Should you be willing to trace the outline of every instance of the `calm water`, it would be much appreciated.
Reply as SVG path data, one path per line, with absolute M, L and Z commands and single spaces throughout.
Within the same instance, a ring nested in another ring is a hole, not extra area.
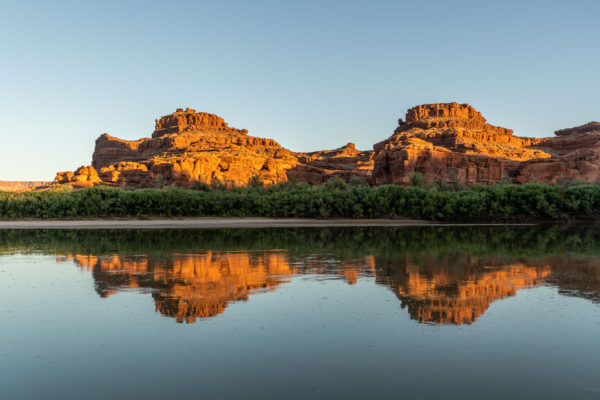
M 600 229 L 551 227 L 411 228 L 112 231 L 0 231 L 0 397 L 4 399 L 313 399 L 439 399 L 600 399 Z

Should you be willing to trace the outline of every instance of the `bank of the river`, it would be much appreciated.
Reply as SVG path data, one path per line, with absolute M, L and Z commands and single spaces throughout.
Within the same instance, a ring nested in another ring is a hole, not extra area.
M 528 225 L 526 224 L 478 224 L 474 223 L 468 224 L 436 223 L 428 221 L 409 219 L 320 219 L 298 218 L 221 218 L 208 217 L 204 218 L 168 218 L 146 219 L 91 219 L 55 220 L 43 219 L 21 220 L 0 220 L 0 229 L 168 229 L 173 228 L 182 229 L 187 228 L 191 229 L 200 228 L 293 228 L 316 227 L 393 227 L 416 226 L 480 226 L 503 225 Z

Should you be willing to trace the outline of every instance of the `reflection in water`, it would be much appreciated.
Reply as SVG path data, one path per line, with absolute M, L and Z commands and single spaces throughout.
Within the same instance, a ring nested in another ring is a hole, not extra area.
M 282 283 L 287 282 L 293 271 L 285 255 L 279 252 L 250 253 L 246 252 L 209 252 L 202 254 L 177 254 L 162 258 L 144 256 L 122 257 L 115 255 L 99 257 L 87 255 L 76 255 L 59 258 L 59 261 L 72 259 L 79 266 L 91 270 L 96 284 L 96 290 L 100 296 L 107 297 L 117 292 L 128 289 L 150 290 L 156 304 L 156 310 L 163 315 L 175 318 L 179 322 L 195 322 L 196 318 L 212 317 L 222 313 L 230 302 L 248 300 L 250 294 L 272 290 Z
M 104 298 L 124 290 L 137 289 L 144 292 L 150 291 L 156 303 L 156 311 L 165 316 L 173 317 L 179 322 L 193 323 L 198 318 L 212 317 L 222 313 L 230 302 L 247 301 L 251 294 L 274 290 L 277 286 L 290 280 L 290 276 L 298 273 L 298 266 L 291 265 L 288 255 L 281 251 L 243 252 L 226 252 L 208 251 L 201 254 L 170 254 L 159 257 L 106 255 L 98 256 L 77 254 L 57 257 L 57 262 L 72 261 L 82 268 L 91 271 L 95 281 L 97 293 Z M 365 267 L 372 269 L 373 264 L 372 256 L 359 265 L 350 263 L 344 265 L 344 269 L 328 268 L 332 260 L 325 261 L 312 257 L 301 263 L 303 272 L 310 271 L 317 274 L 337 273 L 350 284 L 356 283 L 360 273 L 358 268 Z
M 487 310 L 492 302 L 515 295 L 518 290 L 543 284 L 557 286 L 561 293 L 598 301 L 600 297 L 600 239 L 586 231 L 507 227 L 500 228 L 457 228 L 381 229 L 371 228 L 318 230 L 250 230 L 119 232 L 70 232 L 58 231 L 32 232 L 0 231 L 0 252 L 40 251 L 58 256 L 59 261 L 71 260 L 81 267 L 91 271 L 98 295 L 105 297 L 127 290 L 151 293 L 158 313 L 186 323 L 222 314 L 230 303 L 248 300 L 253 294 L 275 290 L 298 275 L 308 274 L 322 278 L 342 279 L 353 286 L 360 278 L 371 279 L 392 290 L 412 319 L 423 323 L 472 324 Z M 530 242 L 529 246 L 515 247 L 515 236 Z
M 550 266 L 535 267 L 519 263 L 504 265 L 493 262 L 487 264 L 472 256 L 462 255 L 454 258 L 438 257 L 434 259 L 426 259 L 425 266 L 418 266 L 405 259 L 378 271 L 377 281 L 390 287 L 400 300 L 403 308 L 407 308 L 411 318 L 421 322 L 429 322 L 453 324 L 473 323 L 484 313 L 493 301 L 516 295 L 516 290 L 540 284 L 551 274 Z
M 552 275 L 551 265 L 538 266 L 521 263 L 502 265 L 497 261 L 488 263 L 473 256 L 441 257 L 426 259 L 424 265 L 416 265 L 408 259 L 396 260 L 390 264 L 382 261 L 378 267 L 376 257 L 367 257 L 359 262 L 340 263 L 312 258 L 290 262 L 290 256 L 282 251 L 268 252 L 221 252 L 209 251 L 202 254 L 173 254 L 168 257 L 71 255 L 60 257 L 59 261 L 72 260 L 78 265 L 92 272 L 98 294 L 103 297 L 128 289 L 137 289 L 144 292 L 150 291 L 156 303 L 156 310 L 165 316 L 173 317 L 179 322 L 195 322 L 197 318 L 212 317 L 222 313 L 230 302 L 247 301 L 250 295 L 273 290 L 296 274 L 332 275 L 343 279 L 350 284 L 355 284 L 359 277 L 373 275 L 378 283 L 388 286 L 400 299 L 402 307 L 407 309 L 412 319 L 419 321 L 459 325 L 476 321 L 494 301 L 515 295 L 517 290 L 542 284 Z M 555 283 L 560 276 L 572 277 L 563 272 L 552 276 Z M 569 286 L 577 285 L 578 280 L 568 279 Z M 594 271 L 600 271 L 596 265 Z

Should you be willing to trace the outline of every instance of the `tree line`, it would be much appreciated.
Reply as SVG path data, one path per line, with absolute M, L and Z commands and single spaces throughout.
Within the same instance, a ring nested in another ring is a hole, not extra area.
M 573 186 L 549 185 L 534 183 L 523 184 L 473 185 L 467 188 L 436 186 L 407 186 L 393 185 L 371 186 L 360 183 L 348 184 L 338 178 L 319 186 L 295 182 L 288 182 L 267 187 L 258 184 L 235 188 L 219 186 L 196 185 L 194 190 L 174 187 L 131 190 L 101 186 L 76 190 L 66 188 L 42 191 L 14 192 L 0 192 L 0 218 L 8 219 L 21 218 L 190 217 L 212 216 L 219 217 L 296 217 L 319 218 L 414 218 L 434 221 L 461 222 L 581 219 L 596 219 L 600 214 L 600 184 L 577 184 Z

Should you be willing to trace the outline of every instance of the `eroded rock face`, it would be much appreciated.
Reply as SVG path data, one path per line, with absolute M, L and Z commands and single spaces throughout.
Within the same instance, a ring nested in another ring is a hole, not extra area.
M 232 186 L 247 184 L 251 178 L 256 177 L 268 184 L 280 182 L 287 179 L 287 171 L 297 165 L 297 159 L 293 153 L 283 148 L 274 140 L 248 136 L 247 131 L 228 127 L 222 118 L 212 114 L 198 113 L 190 109 L 178 109 L 175 113 L 164 116 L 156 121 L 156 128 L 151 138 L 145 138 L 135 141 L 127 141 L 104 134 L 97 139 L 92 164 L 105 184 L 145 187 L 154 186 L 161 183 L 186 186 L 197 180 L 209 184 L 216 181 Z
M 523 183 L 533 180 L 543 183 L 557 183 L 563 180 L 579 179 L 593 181 L 600 178 L 597 150 L 589 147 L 599 146 L 600 132 L 596 122 L 576 128 L 557 132 L 557 137 L 544 139 L 513 136 L 512 130 L 488 124 L 481 114 L 467 104 L 441 103 L 417 106 L 406 113 L 406 122 L 400 120 L 398 127 L 390 138 L 375 145 L 373 180 L 374 184 L 408 184 L 413 173 L 422 173 L 426 181 L 493 184 L 505 181 Z
M 360 151 L 351 143 L 337 149 L 298 154 L 283 148 L 275 140 L 249 136 L 246 130 L 229 127 L 221 117 L 188 109 L 180 109 L 157 120 L 152 137 L 129 141 L 103 134 L 96 141 L 92 165 L 73 172 L 58 172 L 55 182 L 80 187 L 103 185 L 150 187 L 165 184 L 189 186 L 196 182 L 210 184 L 217 181 L 230 186 L 244 185 L 259 180 L 268 185 L 288 180 L 293 176 L 298 181 L 320 184 L 336 176 L 347 181 L 357 178 L 371 184 L 408 184 L 413 173 L 422 173 L 426 181 L 491 184 L 506 181 L 521 183 L 535 180 L 541 183 L 554 183 L 575 179 L 594 181 L 600 179 L 600 123 L 594 122 L 574 128 L 556 131 L 554 138 L 531 138 L 514 136 L 512 130 L 488 124 L 483 116 L 470 105 L 454 103 L 437 103 L 417 106 L 408 110 L 391 137 L 374 145 L 373 151 Z
M 129 141 L 103 134 L 96 141 L 92 165 L 73 172 L 58 172 L 55 182 L 80 187 L 92 186 L 97 184 L 140 187 L 151 187 L 164 184 L 174 184 L 182 186 L 192 186 L 196 181 L 208 184 L 219 182 L 229 186 L 247 185 L 251 180 L 260 181 L 268 185 L 285 181 L 292 177 L 300 181 L 322 183 L 335 176 L 349 181 L 356 175 L 369 182 L 373 164 L 371 151 L 358 151 L 352 143 L 335 150 L 306 153 L 294 153 L 282 147 L 274 140 L 249 136 L 247 130 L 229 127 L 222 118 L 212 114 L 200 113 L 188 108 L 162 117 L 158 120 L 151 138 Z
M 346 181 L 350 181 L 354 178 L 358 178 L 366 183 L 370 182 L 373 165 L 373 151 L 363 151 L 357 150 L 354 143 L 350 143 L 340 148 L 333 150 L 325 150 L 308 153 L 297 153 L 298 163 L 288 174 L 295 176 L 299 181 L 315 184 L 320 184 L 325 182 L 334 177 L 340 178 Z

